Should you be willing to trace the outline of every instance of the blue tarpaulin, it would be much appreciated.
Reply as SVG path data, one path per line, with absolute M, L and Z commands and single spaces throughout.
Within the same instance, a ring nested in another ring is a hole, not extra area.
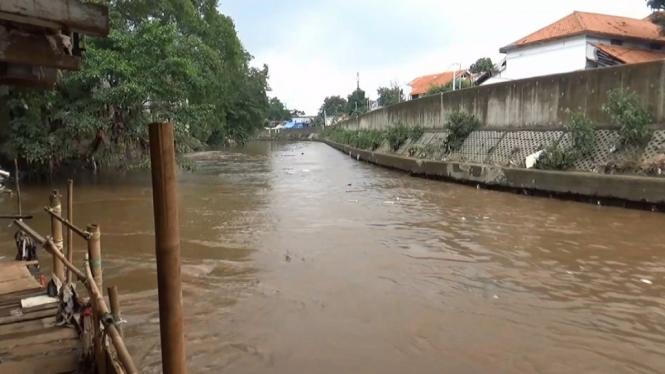
M 304 128 L 303 124 L 301 123 L 288 122 L 284 124 L 284 128 L 287 129 L 297 129 Z

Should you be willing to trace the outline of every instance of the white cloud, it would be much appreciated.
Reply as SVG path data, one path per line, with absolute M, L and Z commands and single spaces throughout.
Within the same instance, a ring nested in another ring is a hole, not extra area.
M 396 80 L 404 85 L 417 76 L 448 70 L 455 61 L 467 66 L 478 58 L 488 56 L 497 61 L 502 57 L 498 49 L 577 10 L 639 18 L 645 17 L 649 13 L 644 0 L 600 0 L 543 2 L 518 0 L 459 2 L 452 4 L 438 0 L 308 0 L 274 2 L 262 0 L 230 0 L 220 4 L 220 10 L 234 19 L 245 46 L 255 57 L 255 64 L 269 64 L 273 94 L 293 108 L 304 110 L 309 114 L 315 114 L 326 96 L 335 95 L 347 96 L 356 87 L 356 72 L 360 72 L 361 87 L 372 97 L 376 97 L 376 89 Z

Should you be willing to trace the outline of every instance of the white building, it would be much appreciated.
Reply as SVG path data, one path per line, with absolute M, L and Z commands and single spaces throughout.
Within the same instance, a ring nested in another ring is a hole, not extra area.
M 489 84 L 498 82 L 607 66 L 645 62 L 665 58 L 665 38 L 661 37 L 659 27 L 648 19 L 638 19 L 591 13 L 576 12 L 507 46 L 501 48 L 500 52 L 506 54 L 505 60 L 497 65 L 498 73 L 483 84 Z

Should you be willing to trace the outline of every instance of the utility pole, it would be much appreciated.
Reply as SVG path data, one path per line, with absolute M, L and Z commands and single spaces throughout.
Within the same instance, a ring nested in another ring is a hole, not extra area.
M 361 89 L 360 88 L 359 83 L 359 72 L 357 72 L 357 90 Z

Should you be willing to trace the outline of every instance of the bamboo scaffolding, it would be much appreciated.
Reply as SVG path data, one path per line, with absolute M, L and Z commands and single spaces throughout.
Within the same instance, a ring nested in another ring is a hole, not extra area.
M 122 338 L 123 334 L 122 326 L 119 324 L 121 320 L 121 312 L 118 293 L 117 287 L 115 286 L 108 287 L 107 290 L 112 315 L 119 333 Z
M 31 215 L 0 215 L 0 219 L 7 219 L 18 220 L 27 219 L 31 219 L 34 217 Z
M 56 217 L 60 216 L 62 207 L 61 206 L 60 196 L 58 190 L 54 190 L 49 198 L 51 211 L 55 214 L 51 214 L 51 227 L 53 240 L 58 251 L 62 252 L 63 245 L 62 224 Z M 63 264 L 55 255 L 53 258 L 53 275 L 57 277 L 63 283 L 65 279 L 65 273 Z
M 73 272 L 80 281 L 85 283 L 87 281 L 87 277 L 78 269 L 70 262 L 66 259 L 62 253 L 58 251 L 56 246 L 50 238 L 48 239 L 39 234 L 25 223 L 19 220 L 15 220 L 14 223 L 17 227 L 24 232 L 30 237 L 37 242 L 38 245 L 42 247 L 55 257 L 57 257 L 69 270 Z
M 19 220 L 15 220 L 14 224 L 22 230 L 55 257 L 62 261 L 63 265 L 75 275 L 84 285 L 87 289 L 93 302 L 96 319 L 104 326 L 105 333 L 109 336 L 117 354 L 119 360 L 127 374 L 139 374 L 127 349 L 111 312 L 109 314 L 109 308 L 106 304 L 102 294 L 97 286 L 95 279 L 90 268 L 89 258 L 86 254 L 85 270 L 85 274 L 64 257 L 51 238 L 45 238 L 39 234 L 25 223 Z
M 67 222 L 73 222 L 73 180 L 68 180 L 67 197 Z M 72 228 L 65 224 L 67 227 L 67 250 L 66 255 L 67 259 L 70 263 L 73 262 L 73 241 Z M 72 273 L 68 269 L 66 276 L 66 282 L 67 284 L 71 283 Z
M 65 219 L 58 215 L 52 208 L 48 207 L 44 207 L 44 209 L 49 215 L 62 223 L 62 224 L 85 240 L 89 240 L 92 235 L 91 233 L 81 229 L 74 225 L 67 219 Z
M 110 337 L 119 359 L 127 373 L 128 374 L 139 374 L 128 351 L 121 336 L 120 335 L 102 295 L 94 281 L 89 281 L 84 284 L 86 284 L 91 296 L 95 301 L 94 303 L 97 307 L 97 318 L 103 323 L 105 333 Z M 86 256 L 85 269 L 88 280 L 94 280 L 88 260 Z
M 17 159 L 14 159 L 15 171 L 15 185 L 17 193 L 18 214 L 20 217 L 22 214 L 22 204 L 20 188 L 20 183 L 18 164 Z

